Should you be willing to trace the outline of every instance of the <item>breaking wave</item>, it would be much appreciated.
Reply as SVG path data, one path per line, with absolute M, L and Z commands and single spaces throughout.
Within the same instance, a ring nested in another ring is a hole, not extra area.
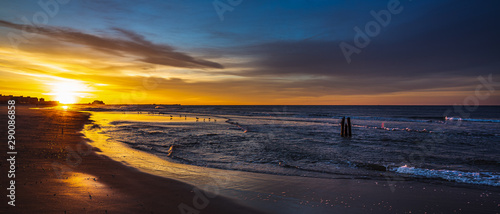
M 425 169 L 421 168 L 409 167 L 407 165 L 399 167 L 389 170 L 401 174 L 406 174 L 428 178 L 435 178 L 462 183 L 473 184 L 477 184 L 493 186 L 500 186 L 500 175 L 489 172 L 466 172 L 455 170 L 445 170 Z

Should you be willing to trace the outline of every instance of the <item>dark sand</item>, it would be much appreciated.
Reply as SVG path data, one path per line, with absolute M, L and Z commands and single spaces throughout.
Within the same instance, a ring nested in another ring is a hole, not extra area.
M 71 111 L 55 110 L 30 110 L 25 107 L 18 107 L 16 134 L 17 144 L 16 207 L 7 206 L 7 197 L 1 197 L 0 213 L 122 213 L 181 213 L 178 208 L 181 203 L 192 207 L 195 194 L 192 186 L 176 180 L 184 180 L 195 184 L 202 178 L 196 174 L 169 177 L 168 173 L 163 177 L 147 174 L 101 155 L 87 144 L 80 131 L 88 120 L 88 114 Z M 255 207 L 273 213 L 500 213 L 500 191 L 498 187 L 453 184 L 447 185 L 422 181 L 395 181 L 390 185 L 386 180 L 340 179 L 325 179 L 289 176 L 268 175 L 233 171 L 223 171 L 222 175 L 232 182 L 221 186 L 221 194 L 231 197 L 218 196 L 208 199 L 208 206 L 197 210 L 201 213 L 259 213 L 247 207 Z M 0 121 L 2 145 L 0 151 L 4 154 L 0 172 L 1 188 L 6 196 L 7 179 L 6 148 L 7 142 L 5 130 L 7 129 L 6 109 L 4 105 L 0 110 Z M 174 167 L 183 167 L 187 169 L 200 168 L 174 163 Z
M 0 213 L 181 213 L 178 208 L 181 203 L 193 208 L 197 207 L 192 203 L 196 195 L 192 186 L 178 181 L 143 173 L 95 153 L 93 148 L 89 147 L 80 133 L 81 129 L 88 120 L 88 114 L 61 110 L 33 110 L 20 106 L 16 106 L 16 138 L 17 146 L 16 195 L 15 208 L 7 205 L 8 198 L 3 196 L 1 200 Z M 196 197 L 199 213 L 256 213 L 257 211 L 242 206 L 229 199 L 219 196 L 209 198 L 202 192 L 201 199 Z M 7 175 L 8 167 L 5 160 L 7 143 L 7 109 L 3 105 L 0 109 L 1 138 L 2 142 L 1 182 L 2 196 L 7 194 Z

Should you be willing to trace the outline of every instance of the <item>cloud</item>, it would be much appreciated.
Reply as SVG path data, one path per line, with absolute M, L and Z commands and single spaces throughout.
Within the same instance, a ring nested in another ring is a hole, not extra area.
M 430 75 L 439 74 L 443 77 L 450 76 L 475 76 L 487 73 L 499 73 L 500 42 L 496 42 L 500 36 L 500 30 L 495 26 L 500 18 L 496 10 L 490 8 L 498 8 L 498 1 L 486 1 L 485 5 L 472 2 L 459 2 L 452 1 L 444 4 L 432 5 L 429 10 L 421 10 L 422 14 L 412 15 L 414 8 L 408 7 L 401 14 L 393 17 L 393 21 L 375 37 L 371 38 L 371 43 L 358 54 L 352 54 L 352 63 L 348 64 L 339 47 L 340 42 L 347 42 L 353 45 L 353 40 L 355 33 L 352 29 L 355 25 L 350 27 L 351 37 L 346 39 L 328 38 L 291 41 L 287 40 L 274 41 L 239 47 L 229 50 L 227 55 L 241 55 L 256 58 L 245 66 L 255 68 L 244 72 L 239 72 L 238 75 L 247 76 L 290 76 L 297 75 L 328 76 L 363 77 L 370 78 L 379 76 L 392 77 L 396 76 L 415 77 L 425 77 Z M 356 24 L 364 29 L 364 25 L 368 20 Z
M 248 5 L 238 9 L 238 13 L 227 13 L 228 19 L 221 25 L 214 11 L 202 9 L 181 13 L 177 10 L 165 14 L 163 10 L 159 14 L 149 6 L 137 11 L 135 6 L 122 5 L 123 9 L 135 11 L 134 16 L 113 7 L 109 14 L 96 13 L 116 18 L 111 26 L 135 26 L 157 34 L 179 32 L 179 40 L 168 38 L 177 43 L 159 44 L 130 29 L 115 27 L 100 33 L 91 33 L 78 29 L 45 26 L 37 29 L 40 36 L 33 39 L 34 43 L 23 46 L 21 54 L 4 54 L 0 56 L 11 72 L 21 71 L 106 84 L 98 89 L 110 98 L 126 95 L 137 90 L 145 89 L 148 96 L 146 103 L 161 100 L 174 100 L 184 103 L 204 104 L 208 103 L 233 104 L 308 104 L 308 100 L 313 104 L 317 99 L 322 104 L 350 103 L 373 104 L 436 104 L 460 102 L 467 96 L 473 94 L 478 83 L 476 76 L 494 73 L 495 82 L 500 71 L 500 43 L 495 42 L 500 36 L 500 30 L 495 26 L 498 16 L 491 1 L 482 3 L 448 1 L 442 2 L 425 1 L 419 5 L 405 4 L 405 10 L 393 18 L 391 24 L 383 29 L 360 54 L 354 54 L 352 64 L 347 63 L 339 47 L 340 42 L 352 43 L 355 32 L 351 29 L 357 25 L 363 28 L 367 21 L 373 20 L 368 11 L 379 9 L 378 5 L 363 6 L 358 11 L 355 3 L 350 10 L 323 7 L 297 15 L 296 10 L 282 11 L 287 13 L 262 13 L 258 10 L 250 10 Z M 0 20 L 0 26 L 20 30 L 27 26 Z M 160 83 L 152 90 L 142 85 L 147 78 L 155 78 Z M 160 16 L 164 19 L 147 20 L 151 14 Z M 179 20 L 186 14 L 196 14 L 190 18 Z M 213 16 L 216 24 L 205 18 L 199 18 Z M 181 4 L 177 6 L 189 8 L 193 5 Z M 131 16 L 131 19 L 120 19 L 122 15 Z M 160 23 L 169 29 L 158 27 L 155 23 Z M 492 98 L 487 102 L 498 103 L 498 95 L 496 101 Z M 178 51 L 181 46 L 186 53 Z M 12 55 L 19 59 L 8 58 Z
M 411 19 L 402 14 L 394 19 L 406 19 L 402 24 L 394 23 L 386 28 L 376 37 L 372 38 L 371 43 L 358 55 L 354 53 L 352 63 L 348 65 L 339 47 L 341 40 L 314 39 L 295 41 L 274 41 L 228 49 L 224 55 L 243 56 L 254 60 L 232 66 L 246 68 L 241 70 L 235 70 L 228 66 L 222 73 L 240 76 L 245 78 L 278 79 L 293 79 L 296 86 L 311 91 L 320 91 L 320 86 L 324 89 L 321 93 L 344 94 L 375 94 L 419 90 L 443 90 L 447 88 L 461 90 L 474 90 L 474 86 L 478 83 L 476 77 L 481 75 L 496 74 L 500 75 L 500 64 L 497 60 L 500 56 L 500 43 L 495 42 L 500 36 L 500 30 L 494 26 L 499 17 L 495 10 L 484 10 L 480 4 L 451 2 L 436 7 Z M 344 41 L 353 44 L 352 39 Z
M 104 36 L 98 36 L 78 31 L 74 29 L 58 27 L 38 27 L 35 28 L 34 33 L 46 36 L 58 41 L 78 45 L 83 45 L 102 52 L 121 56 L 130 55 L 137 57 L 137 60 L 148 63 L 168 66 L 188 68 L 213 68 L 220 69 L 224 68 L 220 63 L 199 59 L 182 52 L 176 51 L 174 47 L 164 44 L 156 44 L 146 40 L 143 36 L 131 31 L 119 28 L 113 28 L 113 31 L 117 33 L 118 37 Z M 28 29 L 33 29 L 32 26 L 17 24 L 2 20 L 0 20 L 0 26 L 6 27 L 19 30 Z

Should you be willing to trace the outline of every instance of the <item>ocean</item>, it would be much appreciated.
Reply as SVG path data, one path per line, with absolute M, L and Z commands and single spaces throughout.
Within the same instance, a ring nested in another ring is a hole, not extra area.
M 444 106 L 181 106 L 159 105 L 112 105 L 85 109 L 92 113 L 93 124 L 86 129 L 97 129 L 111 141 L 122 143 L 133 149 L 149 153 L 168 161 L 179 163 L 219 169 L 245 171 L 257 173 L 324 178 L 355 178 L 379 180 L 415 180 L 423 182 L 464 185 L 500 186 L 500 106 L 483 106 L 467 109 L 462 107 Z M 352 137 L 340 137 L 340 124 L 341 117 L 350 117 L 352 122 Z

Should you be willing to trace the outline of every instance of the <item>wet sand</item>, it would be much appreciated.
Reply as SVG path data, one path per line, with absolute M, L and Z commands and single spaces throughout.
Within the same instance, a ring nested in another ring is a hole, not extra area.
M 2 197 L 0 213 L 180 213 L 179 206 L 187 211 L 198 211 L 202 213 L 256 213 L 256 210 L 239 205 L 230 199 L 219 196 L 211 198 L 211 194 L 201 191 L 188 184 L 173 180 L 144 173 L 103 156 L 96 153 L 97 149 L 90 147 L 84 139 L 80 131 L 88 120 L 88 114 L 73 111 L 55 110 L 34 110 L 21 106 L 16 106 L 16 138 L 18 154 L 16 158 L 16 195 L 15 208 L 7 204 L 8 197 Z M 1 139 L 5 143 L 0 152 L 6 154 L 7 137 L 4 130 L 7 130 L 6 107 L 2 105 L 0 109 Z M 8 179 L 3 179 L 7 176 L 8 166 L 2 160 L 1 171 L 2 175 L 1 189 L 6 193 Z
M 178 205 L 188 206 L 202 213 L 259 213 L 257 209 L 272 213 L 480 213 L 500 213 L 500 190 L 496 187 L 461 185 L 447 185 L 416 181 L 407 181 L 396 178 L 388 178 L 391 182 L 383 180 L 345 179 L 326 179 L 290 176 L 282 176 L 214 169 L 173 163 L 163 160 L 154 160 L 138 151 L 122 150 L 127 152 L 121 157 L 111 159 L 105 156 L 106 152 L 90 146 L 96 143 L 87 143 L 80 132 L 88 120 L 89 114 L 60 110 L 31 110 L 20 108 L 17 117 L 18 162 L 16 207 L 6 207 L 7 198 L 3 196 L 1 208 L 11 213 L 180 213 Z M 1 107 L 0 126 L 2 130 L 6 130 L 5 108 Z M 208 192 L 199 189 L 210 189 L 209 182 L 214 182 L 217 191 Z M 8 168 L 3 161 L 0 172 L 6 174 Z M 2 179 L 1 187 L 5 189 L 7 180 Z M 197 204 L 200 209 L 196 209 L 192 202 L 194 198 Z M 6 135 L 2 133 L 2 139 L 6 143 Z M 1 147 L 0 152 L 5 153 L 5 147 Z M 220 193 L 213 198 L 207 196 L 214 196 L 213 192 Z M 105 149 L 104 144 L 96 146 Z M 151 162 L 159 166 L 151 167 Z M 209 203 L 206 207 L 199 206 Z

